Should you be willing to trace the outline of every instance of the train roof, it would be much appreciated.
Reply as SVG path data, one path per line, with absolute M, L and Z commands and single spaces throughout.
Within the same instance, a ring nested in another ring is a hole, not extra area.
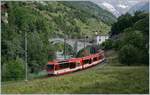
M 83 59 L 88 59 L 92 57 L 94 57 L 101 53 L 103 53 L 102 49 L 101 51 L 98 52 L 100 53 L 92 54 L 91 54 L 87 56 L 79 58 L 72 58 L 64 60 L 58 60 L 48 61 L 48 64 L 53 64 L 57 65 L 58 64 L 70 62 L 79 62 Z
M 61 60 L 57 60 L 49 61 L 48 64 L 56 64 L 54 65 L 58 64 L 70 62 L 77 62 L 81 60 L 83 58 L 69 58 L 71 59 Z

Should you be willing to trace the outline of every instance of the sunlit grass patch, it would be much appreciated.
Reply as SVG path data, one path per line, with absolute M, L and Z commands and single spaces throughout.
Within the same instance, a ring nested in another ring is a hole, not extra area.
M 6 85 L 2 85 L 2 93 L 148 93 L 148 67 L 144 66 L 137 66 L 127 67 L 129 66 L 118 67 L 110 66 L 108 65 L 103 68 L 99 68 L 94 70 L 94 68 L 87 69 L 86 71 L 82 71 L 74 73 L 56 77 L 50 77 L 42 79 L 30 80 L 27 82 L 21 81 L 23 82 L 11 83 Z

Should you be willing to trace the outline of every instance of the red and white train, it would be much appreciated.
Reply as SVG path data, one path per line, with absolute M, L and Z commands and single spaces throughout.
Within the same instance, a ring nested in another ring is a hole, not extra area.
M 104 51 L 101 51 L 95 54 L 91 54 L 91 55 L 79 58 L 72 58 L 61 61 L 57 60 L 49 61 L 47 65 L 47 68 L 48 76 L 50 76 L 64 74 L 71 72 L 77 71 L 78 70 L 82 70 L 86 68 L 88 68 L 100 63 L 105 60 Z

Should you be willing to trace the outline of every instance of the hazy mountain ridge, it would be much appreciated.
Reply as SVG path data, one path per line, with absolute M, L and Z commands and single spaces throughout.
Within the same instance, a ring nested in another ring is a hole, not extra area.
M 139 3 L 134 6 L 131 8 L 130 8 L 128 12 L 132 14 L 137 11 L 142 11 L 149 12 L 149 2 L 142 2 L 144 3 Z
M 95 3 L 99 6 L 102 7 L 102 8 L 107 10 L 113 14 L 117 17 L 118 17 L 123 14 L 127 13 L 129 9 L 133 7 L 135 5 L 139 3 L 148 2 L 148 0 L 93 0 L 91 1 Z

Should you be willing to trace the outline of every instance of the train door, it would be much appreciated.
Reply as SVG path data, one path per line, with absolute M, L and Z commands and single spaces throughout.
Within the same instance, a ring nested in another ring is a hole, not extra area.
M 47 64 L 46 68 L 47 70 L 48 76 L 55 74 L 54 73 L 54 64 Z

